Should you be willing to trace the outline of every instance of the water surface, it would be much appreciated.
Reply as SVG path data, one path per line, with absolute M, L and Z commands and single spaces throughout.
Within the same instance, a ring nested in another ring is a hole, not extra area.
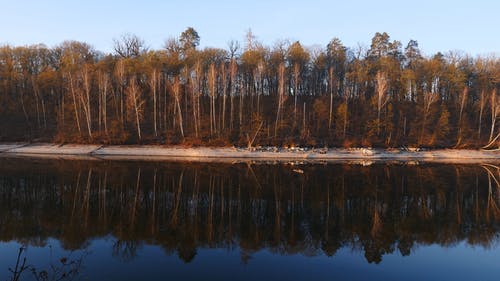
M 0 280 L 53 280 L 267 280 L 497 280 L 500 275 L 500 250 L 498 246 L 500 229 L 499 170 L 494 165 L 388 164 L 383 163 L 366 166 L 353 164 L 243 163 L 124 162 L 15 159 L 2 158 L 0 164 Z

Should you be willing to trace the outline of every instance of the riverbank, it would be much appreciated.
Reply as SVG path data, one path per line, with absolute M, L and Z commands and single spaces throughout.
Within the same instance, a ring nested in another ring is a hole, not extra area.
M 145 145 L 137 146 L 111 145 L 107 146 L 99 145 L 88 145 L 70 144 L 62 145 L 46 143 L 37 143 L 33 144 L 23 143 L 5 143 L 0 145 L 0 157 L 67 158 L 82 158 L 120 160 L 179 160 L 220 162 L 240 160 L 285 161 L 291 160 L 304 161 L 360 161 L 365 164 L 374 161 L 403 161 L 462 163 L 500 162 L 500 151 L 452 149 L 421 150 L 417 149 L 381 149 L 359 148 L 346 149 L 340 148 L 318 148 L 314 149 L 298 148 L 282 148 L 268 147 L 251 149 L 230 147 L 222 148 L 200 147 L 187 148 L 181 147 Z

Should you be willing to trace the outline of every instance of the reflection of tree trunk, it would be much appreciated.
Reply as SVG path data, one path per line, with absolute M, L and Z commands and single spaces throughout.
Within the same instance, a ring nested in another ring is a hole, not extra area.
M 174 226 L 176 226 L 178 222 L 178 213 L 180 205 L 182 189 L 183 180 L 184 170 L 183 168 L 179 177 L 178 185 L 175 198 L 174 208 L 172 213 L 171 224 Z
M 225 219 L 224 217 L 225 213 L 225 206 L 224 187 L 224 182 L 223 178 L 219 178 L 219 180 L 218 184 L 220 187 L 220 196 L 219 194 L 220 202 L 220 215 L 219 224 L 220 228 L 219 229 L 219 233 L 223 233 L 224 229 Z
M 370 233 L 373 238 L 377 237 L 381 230 L 383 225 L 382 220 L 380 216 L 381 207 L 378 202 L 377 186 L 375 186 L 375 200 L 374 204 L 373 211 L 372 225 Z
M 275 214 L 275 224 L 274 233 L 275 243 L 279 243 L 281 239 L 281 211 L 280 192 L 280 188 L 277 184 L 276 181 L 276 177 L 274 180 L 273 188 L 274 192 Z
M 500 182 L 496 177 L 494 173 L 489 168 L 496 169 L 498 175 L 500 178 L 500 168 L 494 165 L 487 164 L 483 164 L 482 167 L 487 171 L 488 179 L 488 194 L 486 210 L 486 219 L 489 223 L 491 214 L 492 214 L 494 219 L 497 220 L 500 216 L 500 209 L 497 204 L 496 200 L 493 195 L 494 194 L 493 189 L 493 182 L 495 182 L 497 192 L 499 191 L 500 187 Z
M 102 190 L 100 194 L 101 194 L 101 207 L 103 220 L 103 224 L 106 225 L 107 225 L 107 216 L 106 201 L 107 187 L 106 189 L 107 181 L 107 172 L 106 170 L 104 174 L 103 185 Z
M 198 229 L 198 214 L 199 194 L 199 178 L 198 180 L 199 175 L 197 170 L 195 170 L 194 181 L 194 185 L 192 198 L 193 202 L 193 210 L 192 212 L 193 216 L 193 220 L 192 220 L 194 225 L 193 230 L 193 234 L 195 241 L 197 241 L 199 232 Z
M 140 181 L 141 173 L 141 168 L 138 169 L 138 170 L 136 182 L 136 187 L 134 196 L 134 200 L 131 212 L 131 229 L 133 229 L 135 225 L 135 221 L 136 215 L 137 205 L 139 194 Z
M 155 234 L 156 232 L 156 220 L 157 222 L 156 215 L 156 188 L 157 176 L 157 170 L 155 167 L 154 171 L 153 180 L 153 184 L 152 199 L 151 197 L 152 202 L 152 206 L 151 223 L 151 234 Z
M 78 173 L 77 179 L 76 186 L 74 194 L 72 209 L 71 216 L 71 222 L 73 222 L 74 216 L 76 205 L 77 199 L 79 188 L 80 179 L 81 175 L 81 170 L 79 170 Z
M 488 194 L 487 201 L 486 218 L 489 223 L 490 221 L 491 212 L 496 220 L 496 217 L 499 211 L 495 201 L 493 198 L 492 193 L 493 195 L 492 188 L 492 177 L 489 173 L 488 176 Z
M 328 182 L 327 184 L 327 203 L 326 210 L 325 227 L 325 239 L 329 240 L 328 239 L 329 235 L 329 229 L 330 211 L 330 186 Z
M 372 237 L 376 237 L 381 230 L 382 228 L 382 220 L 381 220 L 377 205 L 375 205 L 373 213 L 372 225 L 370 233 Z
M 475 194 L 475 198 L 474 211 L 476 223 L 479 223 L 480 216 L 479 201 L 479 178 L 476 174 L 476 182 L 475 189 L 476 187 Z
M 242 209 L 241 204 L 241 184 L 239 181 L 238 185 L 237 202 L 237 210 L 236 219 L 237 225 L 241 225 L 241 217 L 242 219 L 241 213 Z
M 295 188 L 292 189 L 292 194 L 290 210 L 291 220 L 290 228 L 289 241 L 293 244 L 291 245 L 295 244 L 296 237 L 295 236 Z
M 210 175 L 209 186 L 209 195 L 208 193 L 209 200 L 207 224 L 207 237 L 209 244 L 213 241 L 213 219 L 214 199 L 214 179 L 212 175 Z
M 457 181 L 456 188 L 456 211 L 457 221 L 458 225 L 461 225 L 462 220 L 461 219 L 461 203 L 460 196 L 462 192 L 461 191 L 460 172 L 458 167 L 455 167 L 456 177 Z
M 87 227 L 88 223 L 89 216 L 90 198 L 90 189 L 91 183 L 92 169 L 89 169 L 87 180 L 86 188 L 85 190 L 83 210 L 84 216 L 84 224 L 85 228 Z

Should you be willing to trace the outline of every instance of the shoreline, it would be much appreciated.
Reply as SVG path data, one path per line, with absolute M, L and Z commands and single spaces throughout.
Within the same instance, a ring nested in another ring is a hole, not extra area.
M 485 163 L 500 162 L 500 151 L 494 151 L 463 149 L 408 150 L 398 149 L 386 149 L 354 148 L 350 149 L 336 148 L 307 149 L 303 148 L 277 148 L 273 147 L 249 149 L 245 148 L 225 147 L 221 148 L 203 147 L 188 148 L 173 146 L 147 145 L 90 145 L 70 144 L 62 145 L 50 143 L 0 143 L 0 158 L 13 157 L 48 158 L 114 160 L 159 160 L 211 162 L 280 161 L 329 162 L 358 162 L 362 164 L 369 164 L 373 162 L 426 162 L 449 163 Z

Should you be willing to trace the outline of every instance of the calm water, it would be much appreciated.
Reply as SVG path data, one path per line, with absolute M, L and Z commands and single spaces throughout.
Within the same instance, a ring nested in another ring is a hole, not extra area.
M 430 165 L 376 164 L 368 166 L 342 164 L 224 164 L 81 161 L 10 159 L 0 159 L 0 280 L 84 280 L 498 280 L 500 273 L 500 249 L 498 245 L 500 229 L 499 169 L 490 165 Z

